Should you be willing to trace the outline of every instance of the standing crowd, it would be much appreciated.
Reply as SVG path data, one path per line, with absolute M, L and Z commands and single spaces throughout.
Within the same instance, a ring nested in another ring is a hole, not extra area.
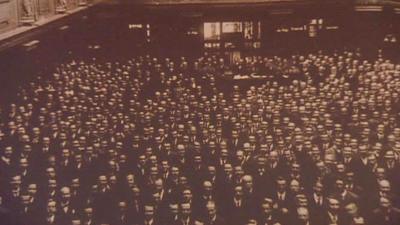
M 96 60 L 74 61 L 59 65 L 49 77 L 40 77 L 20 89 L 14 102 L 1 108 L 0 141 L 0 223 L 7 225 L 297 225 L 400 225 L 400 101 L 400 66 L 379 57 L 374 61 L 365 60 L 356 52 L 346 51 L 332 54 L 293 55 L 289 58 L 256 56 L 236 64 L 236 73 L 248 71 L 275 75 L 272 79 L 247 88 L 236 85 L 229 87 L 220 80 L 226 66 L 224 61 L 215 56 L 205 56 L 195 60 L 160 58 L 142 56 L 119 62 L 108 62 Z M 287 64 L 296 72 L 287 73 L 279 68 Z

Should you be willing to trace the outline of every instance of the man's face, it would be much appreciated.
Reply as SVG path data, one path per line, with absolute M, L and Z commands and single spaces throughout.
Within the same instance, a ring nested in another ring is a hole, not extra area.
M 352 153 L 352 152 L 351 148 L 347 147 L 346 146 L 343 150 L 343 156 L 346 157 L 351 157 Z
M 216 209 L 214 204 L 207 204 L 206 209 L 207 207 L 207 212 L 209 219 L 212 219 L 216 214 Z
M 23 206 L 28 206 L 30 201 L 30 196 L 28 195 L 22 195 L 21 198 L 21 202 Z
M 183 199 L 186 201 L 190 201 L 192 198 L 192 194 L 190 190 L 185 190 L 183 193 Z
M 69 150 L 65 149 L 62 151 L 62 157 L 66 159 L 67 158 L 69 158 L 70 154 Z
M 232 138 L 236 139 L 237 137 L 238 139 L 238 132 L 236 131 L 232 131 Z
M 382 192 L 386 193 L 390 192 L 390 184 L 387 182 L 381 182 L 379 185 L 379 190 Z
M 308 221 L 309 217 L 309 216 L 308 212 L 304 210 L 303 212 L 303 210 L 299 210 L 298 213 L 298 217 L 300 221 Z
M 265 203 L 263 204 L 262 205 L 263 213 L 266 215 L 270 215 L 272 211 L 272 208 L 270 204 L 269 203 Z
M 248 178 L 244 179 L 244 186 L 248 189 L 252 188 L 253 186 L 253 182 L 251 178 Z
M 104 176 L 100 176 L 99 179 L 99 183 L 100 187 L 105 187 L 107 184 L 107 178 Z
M 46 170 L 46 174 L 48 178 L 54 178 L 56 175 L 55 170 L 53 168 L 49 168 Z
M 340 208 L 339 201 L 335 199 L 329 199 L 329 203 L 328 205 L 330 210 L 334 212 L 337 212 L 339 209 Z
M 169 206 L 169 210 L 171 214 L 171 215 L 176 216 L 174 215 L 178 215 L 179 211 L 178 205 L 176 204 L 172 204 L 170 205 Z
M 298 181 L 294 180 L 290 183 L 290 190 L 294 193 L 298 193 L 300 190 L 300 185 Z
M 71 195 L 70 196 L 70 191 L 68 190 L 63 190 L 62 193 L 62 198 L 65 200 L 69 200 Z
M 186 217 L 190 216 L 191 212 L 191 209 L 190 204 L 181 204 L 181 208 L 180 212 L 183 218 L 188 218 Z
M 12 147 L 6 147 L 4 151 L 4 155 L 8 158 L 10 158 L 12 155 L 13 151 Z
M 243 152 L 239 152 L 239 150 L 236 155 L 237 159 L 240 161 L 242 161 L 244 158 Z
M 314 189 L 315 193 L 320 194 L 321 194 L 323 190 L 323 185 L 321 183 L 317 183 L 314 185 Z
M 208 182 L 205 182 L 203 185 L 204 192 L 207 194 L 211 194 L 212 190 L 212 184 Z
M 31 197 L 36 195 L 37 191 L 37 185 L 35 184 L 30 184 L 28 187 L 28 193 Z
M 277 183 L 278 190 L 281 190 L 282 191 L 286 189 L 286 181 L 284 180 L 278 180 Z
M 144 213 L 146 219 L 152 219 L 154 215 L 154 207 L 150 206 L 145 206 Z
M 92 218 L 93 214 L 93 209 L 91 208 L 86 208 L 84 211 L 86 219 L 87 218 Z
M 176 167 L 172 167 L 171 170 L 171 175 L 175 176 L 179 176 L 179 169 Z
M 212 166 L 209 166 L 208 169 L 208 173 L 210 177 L 214 177 L 216 174 L 216 168 Z
M 335 183 L 336 189 L 340 192 L 342 192 L 344 189 L 344 184 L 342 180 L 337 180 Z
M 56 213 L 56 203 L 54 202 L 49 202 L 47 206 L 47 212 L 50 213 Z

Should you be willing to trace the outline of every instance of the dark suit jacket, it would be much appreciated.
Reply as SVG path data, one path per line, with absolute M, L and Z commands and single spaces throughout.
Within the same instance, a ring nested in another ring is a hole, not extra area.
M 129 225 L 133 223 L 133 222 L 130 215 L 128 215 L 128 213 L 123 214 L 117 213 L 114 217 L 110 224 L 113 225 Z
M 400 209 L 396 208 L 392 208 L 388 210 L 390 211 L 386 211 L 381 208 L 376 208 L 378 209 L 373 210 L 372 214 L 369 215 L 369 220 L 371 225 L 379 224 L 380 225 L 394 225 L 399 224 L 400 218 Z
M 190 217 L 187 225 L 195 225 L 196 220 L 194 218 Z M 177 220 L 175 224 L 172 225 L 185 225 L 184 220 L 183 222 L 180 218 L 178 221 Z
M 224 204 L 220 206 L 220 211 L 224 218 L 226 218 L 226 222 L 228 222 L 228 224 L 234 225 L 238 224 L 236 225 L 244 224 L 248 218 L 252 210 L 254 211 L 255 209 L 250 208 L 244 198 L 241 199 L 241 202 L 240 207 L 237 207 L 233 198 L 233 197 L 228 198 L 230 199 L 225 199 Z
M 204 220 L 203 225 L 228 225 L 225 220 L 225 219 L 217 215 L 216 219 L 212 222 L 207 220 Z
M 344 220 L 344 215 L 342 213 L 338 213 L 337 215 L 337 219 L 336 223 L 333 221 L 329 215 L 328 211 L 325 211 L 320 218 L 322 220 L 318 221 L 318 224 L 325 225 L 335 224 L 339 225 L 343 225 L 345 221 Z

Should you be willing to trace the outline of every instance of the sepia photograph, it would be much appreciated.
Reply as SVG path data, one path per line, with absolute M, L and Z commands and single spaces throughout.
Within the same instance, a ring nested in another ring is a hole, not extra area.
M 0 225 L 400 225 L 400 0 L 0 0 Z

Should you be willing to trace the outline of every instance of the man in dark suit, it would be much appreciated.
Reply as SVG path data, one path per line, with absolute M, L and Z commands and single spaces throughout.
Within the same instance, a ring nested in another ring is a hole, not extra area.
M 108 222 L 112 219 L 111 218 L 110 214 L 108 212 L 110 203 L 114 203 L 115 199 L 112 198 L 107 178 L 105 175 L 100 175 L 98 178 L 98 184 L 96 193 L 95 193 L 93 201 L 94 205 L 94 215 L 97 222 Z
M 114 217 L 111 223 L 111 225 L 130 225 L 133 221 L 130 220 L 132 215 L 129 215 L 128 212 L 127 203 L 124 201 L 119 201 L 117 204 L 117 209 L 114 215 Z
M 71 221 L 72 217 L 75 213 L 75 209 L 73 207 L 71 203 L 71 197 L 70 188 L 68 187 L 63 187 L 60 189 L 61 197 L 61 198 L 58 205 L 57 212 L 59 219 L 63 224 L 67 224 Z
M 143 221 L 141 221 L 139 225 L 160 225 L 158 220 L 157 219 L 155 215 L 155 210 L 154 206 L 150 205 L 145 205 L 144 208 L 144 216 Z
M 390 182 L 391 183 L 396 194 L 400 194 L 400 165 L 396 159 L 395 153 L 392 151 L 390 150 L 385 153 L 384 158 L 382 163 L 382 167 L 385 168 L 385 169 L 387 173 L 387 178 Z
M 313 188 L 313 192 L 308 195 L 309 211 L 311 217 L 321 219 L 321 217 L 326 206 L 326 200 L 324 196 L 324 186 L 321 182 L 317 181 L 314 185 Z
M 73 171 L 72 168 L 72 163 L 70 159 L 70 150 L 66 148 L 62 149 L 62 150 L 60 159 L 58 160 L 59 164 L 56 170 L 60 177 L 62 177 L 62 179 L 59 178 L 60 185 L 67 185 L 70 180 L 73 177 L 71 176 Z
M 206 205 L 206 215 L 202 221 L 204 225 L 226 225 L 225 219 L 219 216 L 217 212 L 217 208 L 215 202 L 213 201 L 208 201 Z
M 398 197 L 393 193 L 391 183 L 387 180 L 383 179 L 385 180 L 380 180 L 378 183 L 378 192 L 370 193 L 368 201 L 368 207 L 372 210 L 379 207 L 380 198 L 389 198 L 391 201 L 393 206 L 396 207 L 400 204 L 398 201 Z
M 239 137 L 239 134 L 237 130 L 232 130 L 231 133 L 231 135 L 229 143 L 229 147 L 230 151 L 234 152 L 235 151 L 241 148 L 242 144 L 243 144 L 243 140 Z
M 261 211 L 259 217 L 258 215 L 257 225 L 281 225 L 282 223 L 282 218 L 279 217 L 279 213 L 273 211 L 273 200 L 268 198 L 265 198 L 262 203 L 261 206 Z
M 217 177 L 216 191 L 217 195 L 218 202 L 224 202 L 224 200 L 230 198 L 233 194 L 233 192 L 235 185 L 234 186 L 233 171 L 232 164 L 228 163 L 224 165 L 223 169 Z
M 195 224 L 195 220 L 192 215 L 191 204 L 189 203 L 181 203 L 180 206 L 180 212 L 178 221 L 174 224 L 177 225 L 193 225 Z
M 167 224 L 177 224 L 179 221 L 179 207 L 178 203 L 172 201 L 165 204 L 164 203 L 164 208 L 160 211 L 162 211 L 160 216 L 159 214 L 159 218 L 162 223 Z
M 255 167 L 253 172 L 252 170 L 252 173 L 254 177 L 254 186 L 255 192 L 260 196 L 270 195 L 274 187 L 272 184 L 273 182 L 271 177 L 267 171 L 266 166 L 266 158 L 263 156 L 258 156 L 256 160 L 257 165 Z
M 352 192 L 346 189 L 343 181 L 341 178 L 337 178 L 335 182 L 334 194 L 337 199 L 340 199 L 342 207 L 350 203 L 358 203 L 359 197 L 359 196 Z
M 83 212 L 82 221 L 82 225 L 97 225 L 97 223 L 93 215 L 93 208 L 89 206 L 88 206 L 84 208 Z
M 291 193 L 287 190 L 287 181 L 282 177 L 278 177 L 276 181 L 276 190 L 272 195 L 271 194 L 272 198 L 277 205 L 278 209 L 284 213 L 288 213 L 288 211 L 290 207 L 291 202 L 293 201 L 293 197 Z
M 47 204 L 46 211 L 45 215 L 41 218 L 43 218 L 43 221 L 39 223 L 41 224 L 46 225 L 56 225 L 60 224 L 61 221 L 60 221 L 58 216 L 57 213 L 56 201 L 52 200 L 50 200 Z
M 202 191 L 202 195 L 198 194 L 194 200 L 193 204 L 193 208 L 200 216 L 204 216 L 206 214 L 206 210 L 205 205 L 206 207 L 207 202 L 212 201 L 216 201 L 214 193 L 214 188 L 211 182 L 207 180 L 203 182 Z
M 312 220 L 312 219 L 310 216 L 308 209 L 305 207 L 298 207 L 296 211 L 296 215 L 297 217 L 293 220 L 297 221 L 292 224 L 307 225 L 323 225 L 319 223 Z
M 390 199 L 386 197 L 381 197 L 380 199 L 380 203 L 379 207 L 373 210 L 369 217 L 370 224 L 390 225 L 394 225 L 398 223 L 400 220 L 400 209 L 393 207 Z
M 340 205 L 340 201 L 334 197 L 329 197 L 328 200 L 328 206 L 326 210 L 323 214 L 322 220 L 320 223 L 320 224 L 331 225 L 335 224 L 338 225 L 342 225 L 344 221 L 343 215 L 340 209 L 341 209 Z
M 21 188 L 21 183 L 22 183 L 20 175 L 14 175 L 16 176 L 12 176 L 8 187 L 9 187 L 8 190 L 4 191 L 4 196 L 5 196 L 3 200 L 5 207 L 15 212 L 18 208 L 19 202 L 20 202 Z
M 13 167 L 12 163 L 14 150 L 11 146 L 8 146 L 4 148 L 0 159 L 0 184 L 3 186 L 7 185 L 7 183 L 9 180 L 11 176 L 12 170 L 13 172 Z
M 242 181 L 243 190 L 244 194 L 244 198 L 249 208 L 255 208 L 259 207 L 259 203 L 261 202 L 263 196 L 259 195 L 255 192 L 254 187 L 253 179 L 251 175 L 244 175 Z
M 344 208 L 346 214 L 344 217 L 343 224 L 348 225 L 365 225 L 367 221 L 366 220 L 360 213 L 356 203 L 348 203 Z
M 30 198 L 29 194 L 23 193 L 25 194 L 21 194 L 21 205 L 18 211 L 18 219 L 21 225 L 26 224 L 40 225 L 37 223 L 40 222 L 36 219 L 41 218 L 37 215 L 38 211 L 35 211 L 35 209 L 30 203 Z
M 226 219 L 227 217 L 227 223 L 229 224 L 236 225 L 240 225 L 244 223 L 247 219 L 250 212 L 250 210 L 255 210 L 249 208 L 243 196 L 243 190 L 242 186 L 236 186 L 234 189 L 234 194 L 226 199 L 222 200 L 220 204 L 220 212 Z

